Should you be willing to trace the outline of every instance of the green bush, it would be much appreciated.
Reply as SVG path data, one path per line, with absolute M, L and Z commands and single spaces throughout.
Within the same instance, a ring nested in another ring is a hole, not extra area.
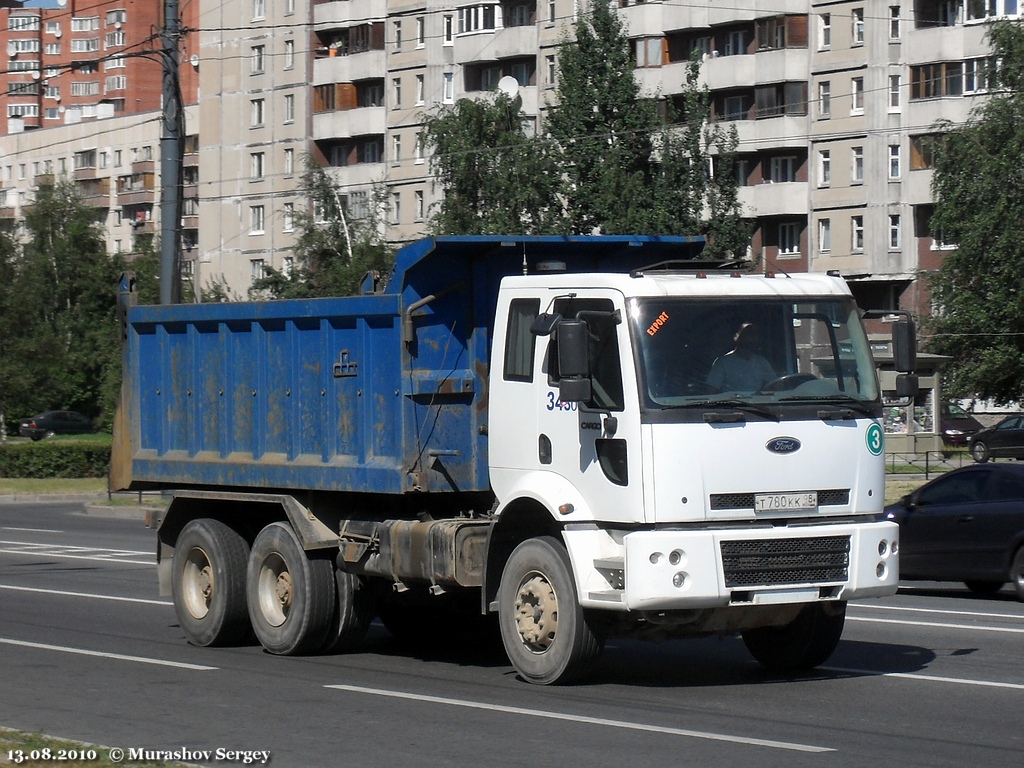
M 107 474 L 110 462 L 111 450 L 109 440 L 104 442 L 51 439 L 32 443 L 16 443 L 0 446 L 0 477 L 9 478 L 79 478 L 102 477 Z

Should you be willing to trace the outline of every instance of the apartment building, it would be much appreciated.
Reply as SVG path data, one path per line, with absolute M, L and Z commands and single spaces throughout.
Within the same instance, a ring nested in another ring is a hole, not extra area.
M 558 46 L 578 14 L 579 0 L 201 0 L 181 7 L 193 14 L 183 41 L 182 74 L 190 103 L 185 190 L 185 264 L 201 286 L 217 279 L 239 296 L 269 267 L 288 270 L 293 258 L 296 213 L 311 212 L 298 187 L 307 159 L 324 165 L 340 185 L 349 218 L 366 216 L 378 189 L 386 196 L 385 237 L 397 243 L 421 236 L 438 195 L 420 139 L 424 114 L 459 98 L 487 98 L 502 78 L 513 77 L 533 129 L 540 130 L 556 92 Z M 840 271 L 864 306 L 927 311 L 927 290 L 917 274 L 937 267 L 947 246 L 931 228 L 929 135 L 940 118 L 961 122 L 985 92 L 986 20 L 1019 17 L 1019 0 L 705 0 L 680 3 L 620 0 L 615 4 L 630 37 L 638 77 L 647 92 L 671 100 L 681 94 L 688 60 L 695 50 L 702 59 L 701 77 L 711 91 L 713 118 L 738 128 L 740 199 L 753 228 L 750 255 L 781 271 Z M 136 51 L 160 20 L 143 14 L 140 4 L 93 0 L 46 11 L 24 9 L 13 5 L 0 11 L 15 66 L 9 66 L 0 217 L 18 215 L 10 196 L 30 195 L 37 163 L 41 173 L 74 171 L 81 184 L 93 181 L 110 182 L 108 229 L 152 220 L 156 201 L 145 174 L 157 173 L 141 139 L 101 139 L 119 134 L 111 122 L 158 108 L 157 64 L 146 58 L 125 58 L 123 97 L 116 89 L 119 44 Z M 103 173 L 116 144 L 132 155 L 131 171 Z M 159 137 L 155 123 L 149 146 L 155 151 Z M 139 88 L 134 86 L 132 66 L 139 66 Z
M 9 0 L 0 5 L 0 54 L 4 55 L 3 80 L 4 109 L 0 116 L 0 222 L 14 227 L 39 184 L 71 179 L 105 231 L 108 250 L 130 254 L 151 244 L 158 230 L 159 166 L 162 107 L 162 66 L 158 53 L 162 45 L 155 31 L 163 25 L 159 3 L 100 0 L 58 0 L 49 7 L 26 7 L 23 3 Z M 198 83 L 196 61 L 183 62 L 179 79 L 185 104 L 196 103 Z M 186 245 L 195 241 L 197 220 L 188 220 L 183 235 Z

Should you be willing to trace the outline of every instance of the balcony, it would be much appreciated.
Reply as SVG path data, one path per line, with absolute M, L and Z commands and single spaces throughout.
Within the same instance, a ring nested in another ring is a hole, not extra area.
M 317 113 L 313 115 L 313 127 L 312 132 L 313 138 L 317 140 L 324 139 L 349 137 L 357 135 L 376 134 L 384 134 L 386 130 L 386 109 L 382 107 L 365 107 L 360 108 Z
M 109 207 L 110 201 L 110 191 L 111 187 L 110 178 L 89 179 L 88 181 L 78 181 L 77 187 L 82 200 L 83 204 L 89 207 L 100 208 L 105 208 Z
M 99 178 L 97 168 L 94 166 L 89 166 L 85 167 L 76 167 L 73 172 L 73 177 L 75 181 L 82 181 L 93 180 Z
M 793 215 L 806 216 L 809 209 L 808 183 L 804 182 L 786 182 L 784 183 L 769 183 L 740 187 L 738 196 L 743 209 L 744 216 L 788 216 Z
M 134 160 L 131 165 L 131 170 L 133 174 L 154 174 L 156 169 L 155 161 L 151 159 L 145 160 Z
M 315 2 L 313 9 L 313 23 L 315 31 L 348 26 L 355 22 L 365 23 L 368 19 L 379 18 L 380 15 L 374 0 L 335 0 L 328 2 Z
M 364 80 L 371 77 L 384 77 L 388 71 L 386 54 L 382 51 L 371 50 L 358 53 L 352 53 L 347 56 L 330 56 L 320 59 L 316 59 L 313 63 L 313 85 L 325 85 L 329 83 L 350 83 L 356 80 Z

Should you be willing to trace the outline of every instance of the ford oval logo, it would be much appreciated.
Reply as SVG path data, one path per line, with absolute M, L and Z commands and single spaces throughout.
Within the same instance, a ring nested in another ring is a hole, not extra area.
M 776 437 L 766 443 L 767 450 L 773 453 L 780 454 L 790 454 L 798 451 L 801 447 L 801 443 L 798 439 L 791 437 Z

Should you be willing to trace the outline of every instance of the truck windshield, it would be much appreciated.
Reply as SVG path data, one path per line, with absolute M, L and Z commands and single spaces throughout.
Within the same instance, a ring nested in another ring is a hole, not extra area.
M 828 401 L 853 405 L 878 401 L 877 376 L 866 337 L 853 299 L 833 297 L 795 301 L 774 298 L 750 300 L 702 300 L 658 297 L 634 299 L 629 310 L 634 334 L 638 342 L 641 393 L 650 409 L 744 403 L 775 404 Z

